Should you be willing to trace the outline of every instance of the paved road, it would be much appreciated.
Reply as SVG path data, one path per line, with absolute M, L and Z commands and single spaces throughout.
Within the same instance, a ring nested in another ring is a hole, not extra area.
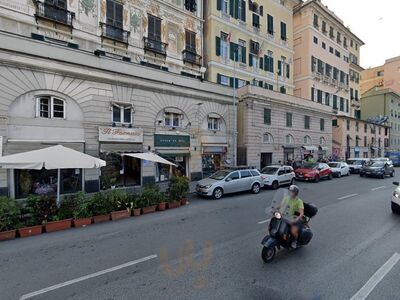
M 317 183 L 300 183 L 302 199 L 319 205 L 319 213 L 311 224 L 315 235 L 311 245 L 295 252 L 281 251 L 272 264 L 266 265 L 260 259 L 261 246 L 260 242 L 266 232 L 266 210 L 274 199 L 279 198 L 281 192 L 263 191 L 259 195 L 241 194 L 227 197 L 217 201 L 194 197 L 188 206 L 174 210 L 121 221 L 1 243 L 0 248 L 0 299 L 119 299 L 349 299 L 356 295 L 355 299 L 400 299 L 400 252 L 400 216 L 392 215 L 390 209 L 391 179 L 369 179 L 353 176 Z

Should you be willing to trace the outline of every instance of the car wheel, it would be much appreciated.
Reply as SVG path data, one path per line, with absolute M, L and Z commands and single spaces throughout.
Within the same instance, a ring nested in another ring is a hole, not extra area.
M 320 179 L 319 175 L 316 175 L 314 179 L 314 182 L 317 183 L 318 183 Z
M 339 178 L 342 176 L 340 171 L 337 175 L 338 179 Z
M 256 183 L 254 183 L 251 190 L 253 194 L 258 194 L 260 191 L 260 184 Z
M 291 183 L 290 181 L 290 185 L 294 185 L 296 182 L 295 178 L 292 178 Z
M 279 184 L 278 181 L 274 181 L 272 184 L 272 188 L 275 190 L 279 188 Z
M 333 175 L 331 172 L 328 176 L 328 180 L 332 180 L 333 179 Z M 341 174 L 340 173 L 340 175 L 341 175 Z
M 395 173 L 394 169 L 390 175 L 392 177 L 394 177 Z
M 213 192 L 213 198 L 217 200 L 222 198 L 223 194 L 223 192 L 222 188 L 216 188 Z
M 396 214 L 400 214 L 400 210 L 396 207 L 394 203 L 392 201 L 391 206 L 392 213 Z
M 275 256 L 276 251 L 275 247 L 263 247 L 261 256 L 263 261 L 266 263 L 268 263 L 272 262 Z

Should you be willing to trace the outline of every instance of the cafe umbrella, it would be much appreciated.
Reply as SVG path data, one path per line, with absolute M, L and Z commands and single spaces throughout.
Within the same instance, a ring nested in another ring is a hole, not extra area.
M 51 147 L 0 157 L 0 168 L 7 169 L 30 169 L 39 170 L 43 169 L 52 170 L 57 169 L 57 203 L 60 203 L 60 169 L 88 169 L 104 167 L 107 163 L 105 161 L 75 150 L 59 145 Z

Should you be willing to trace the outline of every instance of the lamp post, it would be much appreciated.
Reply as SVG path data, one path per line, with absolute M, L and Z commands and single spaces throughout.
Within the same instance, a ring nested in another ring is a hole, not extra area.
M 238 55 L 238 47 L 235 47 L 233 64 L 234 64 L 233 68 L 234 72 L 233 83 L 233 138 L 233 143 L 232 141 L 233 147 L 233 166 L 235 167 L 237 164 L 237 115 L 236 94 L 236 62 Z

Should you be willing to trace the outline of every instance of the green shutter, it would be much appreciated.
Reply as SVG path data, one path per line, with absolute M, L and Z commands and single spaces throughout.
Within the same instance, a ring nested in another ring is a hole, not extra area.
M 221 74 L 218 73 L 217 76 L 217 83 L 220 84 L 221 84 Z
M 287 71 L 286 76 L 288 78 L 290 78 L 290 66 L 288 63 L 287 67 Z
M 230 59 L 233 60 L 234 60 L 235 56 L 234 53 L 235 55 L 235 43 L 231 42 L 230 45 Z
M 264 55 L 264 70 L 268 71 L 269 69 L 269 64 L 268 66 L 269 62 L 268 56 Z
M 246 56 L 247 58 L 246 51 L 246 47 L 242 47 L 242 63 L 246 64 Z
M 278 62 L 278 75 L 281 76 L 282 74 L 282 64 L 280 60 Z
M 259 63 L 260 69 L 264 69 L 264 62 L 262 57 L 260 57 L 260 62 Z
M 234 4 L 235 0 L 231 0 L 229 2 L 230 10 L 230 14 L 233 18 L 234 16 Z
M 274 58 L 272 57 L 270 57 L 270 72 L 274 73 Z
M 240 0 L 234 0 L 234 18 L 238 19 L 239 13 L 238 14 L 239 6 L 239 1 L 242 1 Z
M 253 54 L 249 53 L 249 66 L 252 67 L 253 66 L 252 55 Z
M 216 55 L 219 56 L 221 55 L 221 49 L 220 45 L 221 47 L 220 43 L 221 45 L 220 37 L 217 36 L 216 39 Z
M 233 77 L 228 78 L 230 79 L 230 86 L 233 87 L 234 80 Z
M 217 10 L 222 10 L 222 1 L 224 0 L 217 0 Z
M 238 88 L 239 84 L 239 79 L 237 78 L 235 78 L 235 87 Z
M 245 0 L 241 0 L 242 2 L 242 13 L 241 11 L 242 21 L 245 22 L 246 22 L 246 2 Z
M 271 124 L 271 109 L 265 108 L 264 111 L 264 124 L 269 125 Z

